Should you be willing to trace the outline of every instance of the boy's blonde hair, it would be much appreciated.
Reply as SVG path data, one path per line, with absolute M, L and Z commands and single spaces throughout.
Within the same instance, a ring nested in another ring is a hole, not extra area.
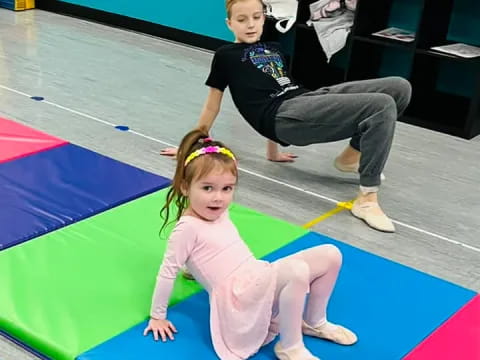
M 227 18 L 230 19 L 231 17 L 231 9 L 234 4 L 245 0 L 226 0 L 226 4 Z M 265 9 L 265 5 L 263 4 L 262 0 L 258 0 L 262 5 Z

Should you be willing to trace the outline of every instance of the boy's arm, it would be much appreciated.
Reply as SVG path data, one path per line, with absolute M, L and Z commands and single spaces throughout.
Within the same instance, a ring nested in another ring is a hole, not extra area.
M 223 91 L 212 87 L 211 86 L 208 95 L 203 107 L 197 127 L 202 128 L 209 132 L 220 110 L 221 103 L 223 96 Z
M 211 86 L 208 95 L 203 107 L 197 127 L 198 128 L 203 128 L 208 134 L 220 110 L 224 92 Z M 274 142 L 268 139 L 267 146 L 267 159 L 276 162 L 293 162 L 297 156 L 290 153 L 283 153 L 278 151 L 278 145 Z M 161 151 L 161 155 L 170 156 L 176 156 L 177 150 L 176 148 L 166 148 Z
M 198 128 L 202 128 L 209 132 L 220 110 L 221 103 L 223 96 L 223 92 L 224 91 L 211 87 L 206 101 L 205 102 L 198 124 Z M 267 146 L 267 159 L 271 161 L 280 162 L 293 162 L 297 156 L 293 154 L 289 153 L 283 153 L 278 151 L 278 145 L 274 142 L 268 139 Z
M 223 91 L 212 87 L 211 87 L 206 101 L 205 102 L 198 124 L 198 128 L 202 128 L 209 132 L 220 110 L 221 103 L 223 96 Z M 267 159 L 271 161 L 278 162 L 293 162 L 297 156 L 293 154 L 289 153 L 283 153 L 278 151 L 278 145 L 274 142 L 268 139 L 267 146 Z
M 223 96 L 223 91 L 212 87 L 211 86 L 208 95 L 203 107 L 197 126 L 197 128 L 203 128 L 208 134 L 220 110 L 221 103 Z M 160 155 L 175 157 L 177 153 L 177 148 L 168 147 L 170 148 L 161 149 Z

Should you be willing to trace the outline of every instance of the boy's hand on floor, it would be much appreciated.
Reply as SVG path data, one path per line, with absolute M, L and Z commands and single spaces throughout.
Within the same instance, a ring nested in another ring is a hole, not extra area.
M 297 157 L 298 159 L 298 156 L 294 154 L 290 153 L 286 153 L 278 152 L 280 153 L 276 153 L 276 154 L 267 156 L 267 159 L 273 162 L 294 162 Z
M 160 155 L 165 156 L 172 157 L 174 159 L 176 158 L 177 152 L 177 148 L 165 148 L 160 151 Z
M 292 153 L 291 153 L 276 152 L 276 153 L 267 155 L 267 159 L 273 162 L 294 162 L 297 157 L 298 159 L 298 156 Z M 161 150 L 160 155 L 164 156 L 171 157 L 175 160 L 177 153 L 177 148 L 171 148 L 166 148 Z

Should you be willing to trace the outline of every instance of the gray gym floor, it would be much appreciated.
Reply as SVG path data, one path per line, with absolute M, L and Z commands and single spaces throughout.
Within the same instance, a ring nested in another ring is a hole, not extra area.
M 0 8 L 0 115 L 54 135 L 116 159 L 168 177 L 173 175 L 174 161 L 160 156 L 158 151 L 169 144 L 177 144 L 181 137 L 196 124 L 207 90 L 204 84 L 212 57 L 211 53 L 140 34 L 37 10 L 17 13 Z M 343 211 L 313 226 L 313 230 L 476 291 L 480 291 L 480 169 L 479 165 L 480 137 L 468 141 L 398 122 L 395 141 L 385 173 L 387 177 L 381 192 L 381 204 L 387 214 L 396 221 L 396 234 L 385 234 L 369 229 L 365 224 Z M 347 142 L 286 149 L 300 156 L 294 164 L 271 163 L 265 159 L 265 140 L 254 133 L 240 117 L 229 96 L 225 96 L 221 113 L 214 126 L 213 135 L 233 148 L 239 158 L 242 171 L 236 201 L 241 204 L 300 225 L 304 224 L 335 208 L 335 201 L 349 201 L 355 197 L 358 187 L 358 177 L 337 172 L 332 165 L 333 160 Z M 35 358 L 0 337 L 0 360 L 18 360 Z M 128 125 L 132 131 L 120 132 L 111 125 Z M 45 97 L 45 101 L 39 102 L 29 99 L 33 95 Z

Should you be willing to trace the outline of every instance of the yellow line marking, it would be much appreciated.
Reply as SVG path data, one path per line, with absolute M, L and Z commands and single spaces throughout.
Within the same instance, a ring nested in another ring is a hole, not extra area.
M 351 210 L 353 206 L 353 204 L 355 200 L 356 199 L 346 202 L 341 202 L 337 203 L 337 206 L 340 207 L 344 208 L 346 210 Z
M 309 222 L 303 225 L 301 226 L 306 229 L 311 227 L 342 211 L 346 210 L 350 210 L 352 208 L 354 200 L 350 200 L 352 201 L 345 202 L 341 202 L 337 203 L 337 207 L 316 218 Z

